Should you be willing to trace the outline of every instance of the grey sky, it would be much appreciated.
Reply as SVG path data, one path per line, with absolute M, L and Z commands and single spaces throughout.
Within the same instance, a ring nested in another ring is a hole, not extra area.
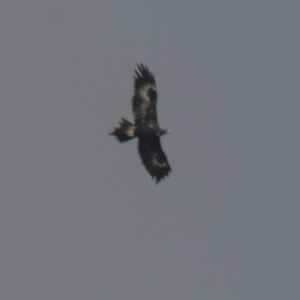
M 56 1 L 1 1 L 0 6 L 0 254 L 0 299 L 44 300 L 63 299 L 244 299 L 300 299 L 300 187 L 299 183 L 300 123 L 300 76 L 299 1 Z M 159 95 L 158 112 L 160 125 L 171 129 L 172 133 L 162 137 L 162 144 L 173 170 L 170 177 L 157 186 L 141 164 L 135 140 L 122 145 L 107 134 L 122 117 L 132 119 L 130 103 L 133 90 L 134 69 L 139 62 L 144 62 L 155 75 Z

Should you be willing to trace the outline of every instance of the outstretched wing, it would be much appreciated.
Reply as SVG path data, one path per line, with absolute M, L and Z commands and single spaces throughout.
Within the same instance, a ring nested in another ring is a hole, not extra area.
M 171 168 L 169 164 L 166 156 L 163 151 L 161 146 L 159 137 L 155 138 L 140 137 L 138 143 L 139 153 L 143 163 L 148 171 L 152 177 L 155 177 L 157 183 L 171 172 Z
M 135 125 L 138 126 L 153 123 L 157 124 L 157 117 L 156 108 L 157 96 L 155 80 L 153 74 L 148 70 L 147 66 L 141 64 L 137 64 L 137 70 L 135 70 L 134 85 L 134 94 L 132 100 L 132 107 L 135 121 Z

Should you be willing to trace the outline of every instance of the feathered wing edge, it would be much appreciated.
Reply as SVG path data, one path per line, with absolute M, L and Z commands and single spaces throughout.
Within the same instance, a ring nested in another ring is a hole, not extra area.
M 135 74 L 134 81 L 135 79 L 134 87 L 137 89 L 145 85 L 149 84 L 156 85 L 155 80 L 153 75 L 149 70 L 147 66 L 141 63 L 139 64 L 137 64 L 137 69 L 135 70 Z
M 158 183 L 167 176 L 168 176 L 171 171 L 171 168 L 169 164 L 166 156 L 162 149 L 159 137 L 155 138 L 140 137 L 138 140 L 138 148 L 140 156 L 145 167 L 151 176 L 156 179 L 156 184 Z

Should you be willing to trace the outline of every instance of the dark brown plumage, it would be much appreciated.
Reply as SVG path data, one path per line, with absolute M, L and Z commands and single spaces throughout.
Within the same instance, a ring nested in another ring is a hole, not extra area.
M 132 139 L 136 137 L 138 138 L 138 149 L 142 162 L 149 173 L 156 181 L 156 183 L 168 176 L 171 171 L 171 169 L 166 156 L 163 151 L 160 142 L 160 136 L 169 132 L 169 130 L 160 128 L 158 124 L 156 109 L 157 95 L 155 80 L 153 75 L 144 64 L 138 64 L 134 79 L 134 94 L 132 100 L 132 107 L 134 118 L 134 124 L 122 118 L 118 125 L 110 134 L 115 135 L 119 142 L 124 142 Z

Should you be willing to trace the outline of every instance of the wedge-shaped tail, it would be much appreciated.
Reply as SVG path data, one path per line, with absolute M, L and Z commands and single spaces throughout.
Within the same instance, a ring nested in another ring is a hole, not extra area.
M 120 122 L 119 121 L 119 126 L 115 128 L 114 129 L 111 133 L 108 134 L 113 135 L 115 135 L 119 142 L 125 142 L 134 138 L 135 136 L 135 132 L 136 128 L 134 124 L 123 118 L 122 118 Z

